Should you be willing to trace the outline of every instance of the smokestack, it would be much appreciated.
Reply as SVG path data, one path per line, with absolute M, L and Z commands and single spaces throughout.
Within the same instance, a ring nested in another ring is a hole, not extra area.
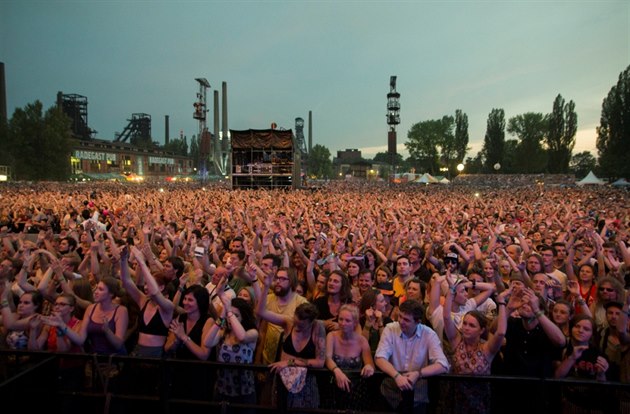
M 8 122 L 7 109 L 6 91 L 5 76 L 5 72 L 4 63 L 0 61 L 0 122 Z
M 215 89 L 214 94 L 214 127 L 213 131 L 214 135 L 214 141 L 213 143 L 214 147 L 212 151 L 212 156 L 213 162 L 216 162 L 220 153 L 221 148 L 221 144 L 219 138 L 219 130 L 220 126 L 219 121 L 219 91 Z
M 228 149 L 228 122 L 227 99 L 227 84 L 224 80 L 222 83 L 222 129 L 223 133 L 222 146 L 222 151 L 225 153 Z
M 165 115 L 165 145 L 168 145 L 169 143 L 170 136 L 169 135 L 169 115 Z
M 308 136 L 308 152 L 310 155 L 312 148 L 312 111 L 309 111 L 309 115 Z

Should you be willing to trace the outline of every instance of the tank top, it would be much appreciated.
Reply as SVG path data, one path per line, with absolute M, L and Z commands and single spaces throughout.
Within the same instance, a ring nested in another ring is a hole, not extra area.
M 164 324 L 159 307 L 147 325 L 145 321 L 144 315 L 149 302 L 147 299 L 141 311 L 141 314 L 139 318 L 138 332 L 148 334 L 160 336 L 167 336 L 169 331 L 168 327 Z
M 109 341 L 103 331 L 103 324 L 96 322 L 92 319 L 96 306 L 94 306 L 88 320 L 87 332 L 86 351 L 92 353 L 103 354 L 107 355 L 114 354 L 122 355 L 126 354 L 124 346 L 120 349 L 115 349 L 113 345 Z M 115 331 L 115 316 L 118 310 L 119 306 L 116 306 L 111 319 L 109 320 L 108 325 L 110 330 Z
M 309 340 L 302 350 L 298 352 L 294 347 L 292 339 L 293 327 L 288 337 L 284 341 L 282 346 L 282 350 L 287 354 L 298 358 L 307 359 L 314 359 L 316 356 L 316 347 L 312 337 L 313 330 L 314 326 L 312 326 L 311 331 L 309 335 Z

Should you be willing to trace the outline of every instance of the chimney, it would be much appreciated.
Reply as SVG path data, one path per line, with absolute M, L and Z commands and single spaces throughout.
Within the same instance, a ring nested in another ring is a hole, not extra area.
M 168 146 L 170 137 L 169 136 L 169 115 L 165 115 L 165 139 L 164 141 L 166 146 L 167 144 Z
M 223 153 L 226 153 L 228 149 L 228 122 L 227 99 L 227 84 L 224 80 L 222 83 L 222 129 L 223 133 L 222 140 L 222 149 Z
M 214 162 L 219 159 L 219 156 L 221 152 L 221 146 L 219 138 L 219 132 L 220 128 L 219 121 L 219 91 L 214 89 L 214 123 L 213 128 L 214 136 L 214 140 L 213 144 L 214 146 L 211 152 L 213 161 Z
M 312 111 L 309 111 L 309 116 L 308 135 L 308 153 L 310 154 L 312 150 Z
M 7 106 L 6 93 L 5 72 L 4 63 L 0 61 L 0 122 L 8 123 Z

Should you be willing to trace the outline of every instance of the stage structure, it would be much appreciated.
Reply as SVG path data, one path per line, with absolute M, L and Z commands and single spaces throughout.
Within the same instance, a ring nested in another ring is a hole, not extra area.
M 291 130 L 281 130 L 273 129 L 257 130 L 251 129 L 242 131 L 230 130 L 232 167 L 232 188 L 270 188 L 297 189 L 301 184 L 300 148 L 296 144 L 296 140 Z

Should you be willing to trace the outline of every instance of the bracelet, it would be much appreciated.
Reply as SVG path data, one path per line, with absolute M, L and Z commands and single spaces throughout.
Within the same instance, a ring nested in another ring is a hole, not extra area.
M 506 303 L 504 302 L 497 302 L 499 301 L 496 302 L 498 306 L 506 306 Z
M 9 306 L 9 304 L 8 300 L 5 299 L 0 302 L 0 309 L 1 309 L 5 308 Z
M 394 375 L 393 379 L 396 379 L 401 375 L 400 372 L 397 372 L 395 376 Z
M 476 289 L 476 280 L 473 280 L 472 283 L 472 288 L 473 290 Z
M 340 367 L 336 366 L 332 368 L 334 369 L 330 370 L 333 372 Z
M 540 317 L 545 315 L 544 311 L 540 310 L 536 312 L 535 311 L 535 316 L 536 318 L 540 318 Z
M 178 289 L 179 292 L 182 293 L 184 292 L 185 288 L 182 286 L 181 285 Z
M 191 342 L 191 338 L 189 336 L 185 336 L 187 337 L 182 341 L 185 343 L 189 342 L 190 340 Z

